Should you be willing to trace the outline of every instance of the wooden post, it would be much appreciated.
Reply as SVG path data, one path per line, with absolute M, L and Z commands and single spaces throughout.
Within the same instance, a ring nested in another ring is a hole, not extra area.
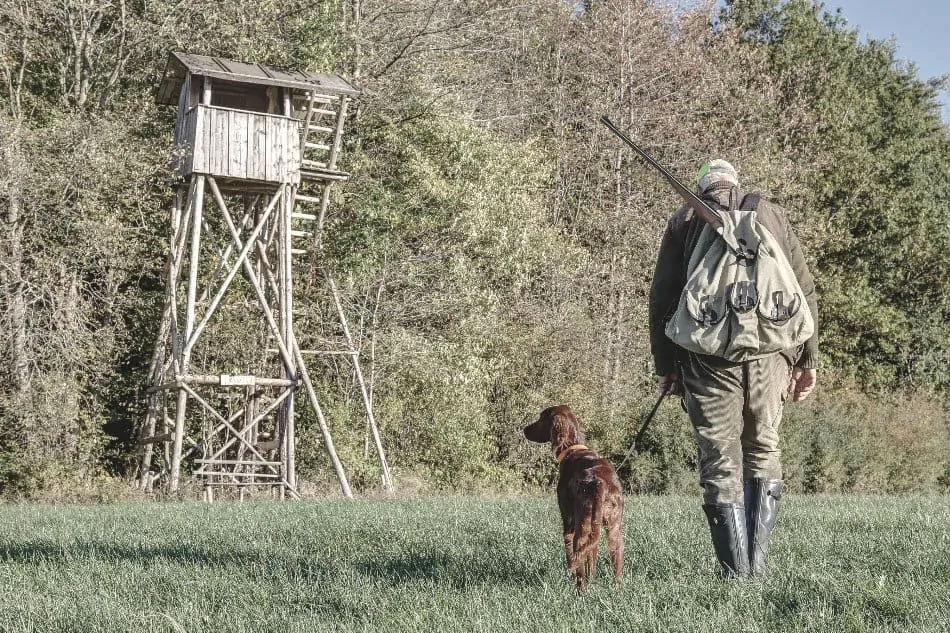
M 353 367 L 366 412 L 367 418 L 373 437 L 380 463 L 383 486 L 389 492 L 393 492 L 393 486 L 387 462 L 367 389 L 358 358 L 355 354 L 355 346 L 342 305 L 339 293 L 328 268 L 324 268 L 324 273 L 334 301 L 338 316 L 340 320 L 348 347 L 354 352 L 353 361 Z
M 197 175 L 192 209 L 191 246 L 184 335 L 185 341 L 190 339 L 194 325 L 198 270 L 200 259 L 200 247 L 205 176 Z M 179 488 L 186 408 L 188 395 L 183 388 L 179 386 L 176 409 L 175 432 L 171 461 L 168 491 L 175 494 Z M 177 371 L 182 375 L 187 373 L 189 361 L 189 348 L 182 349 Z
M 345 473 L 337 455 L 328 424 L 320 406 L 311 380 L 306 368 L 299 346 L 294 338 L 292 345 L 294 353 L 297 359 L 298 367 L 312 405 L 317 416 L 318 421 L 326 446 L 327 451 L 336 472 L 344 497 L 349 499 L 353 498 Z
M 281 281 L 279 288 L 281 295 L 281 312 L 284 341 L 293 341 L 293 290 L 292 267 L 291 216 L 293 210 L 294 188 L 284 185 L 283 210 L 280 219 L 280 233 L 282 240 L 280 251 L 279 264 L 282 270 L 280 275 Z M 283 460 L 286 471 L 285 477 L 293 489 L 297 488 L 295 465 L 295 416 L 294 397 L 292 392 L 283 408 L 284 417 L 283 424 Z M 297 367 L 289 368 L 284 367 L 285 378 L 296 380 Z

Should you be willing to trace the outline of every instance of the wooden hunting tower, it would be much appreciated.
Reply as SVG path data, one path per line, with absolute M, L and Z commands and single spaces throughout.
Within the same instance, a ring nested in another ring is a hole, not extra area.
M 158 104 L 177 105 L 172 168 L 175 172 L 165 306 L 149 376 L 149 408 L 142 434 L 141 484 L 148 490 L 160 478 L 171 492 L 178 491 L 184 462 L 212 499 L 214 486 L 232 487 L 243 493 L 249 487 L 270 486 L 283 495 L 296 496 L 294 398 L 299 386 L 305 389 L 344 495 L 352 496 L 304 358 L 330 353 L 349 360 L 381 466 L 383 487 L 393 489 L 356 349 L 335 283 L 321 257 L 324 224 L 332 185 L 349 177 L 337 168 L 348 104 L 360 91 L 339 76 L 298 71 L 193 54 L 171 53 L 157 95 Z M 313 332 L 326 324 L 295 325 L 295 270 L 318 276 L 332 301 L 338 345 L 328 345 L 329 333 L 320 333 L 322 349 L 315 348 Z

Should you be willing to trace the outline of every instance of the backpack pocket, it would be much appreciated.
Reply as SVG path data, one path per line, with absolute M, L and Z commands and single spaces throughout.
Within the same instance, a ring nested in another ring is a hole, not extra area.
M 722 356 L 726 353 L 733 328 L 730 324 L 732 310 L 729 304 L 729 290 L 732 285 L 735 271 L 718 265 L 703 265 L 721 261 L 727 252 L 725 242 L 707 226 L 701 236 L 693 255 L 693 261 L 676 310 L 666 326 L 665 332 L 667 337 L 682 348 L 701 354 Z
M 760 347 L 763 353 L 786 350 L 796 347 L 810 338 L 814 330 L 814 322 L 800 285 L 784 253 L 766 229 L 762 228 L 760 232 L 763 238 L 760 246 L 757 274 L 757 284 L 761 291 L 759 304 L 757 310 Z

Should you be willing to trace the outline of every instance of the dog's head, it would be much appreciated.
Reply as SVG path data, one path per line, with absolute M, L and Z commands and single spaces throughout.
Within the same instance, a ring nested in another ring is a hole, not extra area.
M 541 443 L 550 442 L 555 451 L 574 444 L 584 443 L 584 437 L 577 418 L 569 405 L 558 405 L 547 408 L 541 412 L 538 421 L 524 428 L 524 435 L 528 440 Z

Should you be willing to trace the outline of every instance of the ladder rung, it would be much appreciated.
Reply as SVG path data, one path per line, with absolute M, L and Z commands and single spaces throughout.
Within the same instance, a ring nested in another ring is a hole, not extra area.
M 294 212 L 291 215 L 292 219 L 304 220 L 309 221 L 317 221 L 317 216 L 313 214 L 310 214 Z
M 334 97 L 317 93 L 313 95 L 313 101 L 316 103 L 328 103 L 333 101 Z M 310 94 L 305 92 L 295 92 L 292 97 L 294 101 L 310 102 Z
M 307 254 L 308 251 L 305 249 L 298 249 L 292 248 L 290 249 L 291 255 L 302 255 Z
M 291 230 L 289 234 L 293 237 L 310 237 L 314 234 L 312 232 L 299 230 Z
M 300 172 L 302 180 L 307 181 L 323 182 L 328 181 L 344 181 L 349 178 L 349 174 L 342 172 L 321 167 L 317 167 L 308 169 L 306 165 L 303 164 Z
M 318 149 L 327 151 L 331 149 L 329 145 L 317 143 L 305 142 L 305 149 Z
M 298 193 L 296 196 L 296 200 L 306 202 L 313 202 L 311 203 L 321 202 L 321 199 L 317 197 L 301 194 Z
M 323 169 L 327 167 L 326 163 L 307 159 L 303 159 L 301 162 L 302 165 L 308 167 L 314 167 Z
M 308 126 L 308 130 L 313 131 L 317 131 L 327 133 L 333 132 L 334 130 L 333 128 L 324 126 L 320 126 L 312 124 Z

